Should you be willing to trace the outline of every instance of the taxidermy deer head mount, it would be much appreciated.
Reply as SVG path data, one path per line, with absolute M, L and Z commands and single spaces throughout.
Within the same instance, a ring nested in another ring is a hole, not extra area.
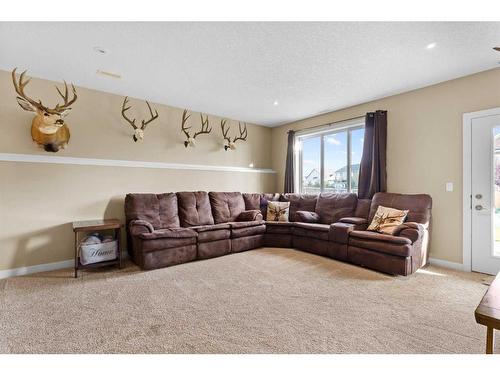
M 181 128 L 185 135 L 186 135 L 187 139 L 184 143 L 185 147 L 195 147 L 196 144 L 195 139 L 198 135 L 203 134 L 209 134 L 212 129 L 209 125 L 208 114 L 204 120 L 202 112 L 200 113 L 201 123 L 201 130 L 197 132 L 191 137 L 188 131 L 192 126 L 186 126 L 186 123 L 190 116 L 187 111 L 187 108 L 183 112 L 182 119 Z
M 16 79 L 16 67 L 12 72 L 12 78 L 15 90 L 17 94 L 17 102 L 24 110 L 37 113 L 32 122 L 31 131 L 32 139 L 47 152 L 56 152 L 66 147 L 70 137 L 69 129 L 63 118 L 72 110 L 70 106 L 76 102 L 77 96 L 75 87 L 71 84 L 72 92 L 72 99 L 69 98 L 68 85 L 64 82 L 65 87 L 64 93 L 56 86 L 57 91 L 64 101 L 63 104 L 57 104 L 54 108 L 50 108 L 43 105 L 41 100 L 36 101 L 27 96 L 24 92 L 24 89 L 30 81 L 30 78 L 25 80 L 25 70 L 20 76 L 18 82 Z
M 155 120 L 159 117 L 158 113 L 156 109 L 153 111 L 148 101 L 146 101 L 149 111 L 151 116 L 149 120 L 141 120 L 141 126 L 139 127 L 135 124 L 136 118 L 132 119 L 128 118 L 125 112 L 131 108 L 131 105 L 127 106 L 128 104 L 128 97 L 125 97 L 122 107 L 122 112 L 121 110 L 122 115 L 127 122 L 133 127 L 134 131 L 133 139 L 135 143 L 139 140 L 143 140 L 144 136 L 144 132 L 148 124 Z
M 246 141 L 247 135 L 247 127 L 245 122 L 243 126 L 243 128 L 240 122 L 238 123 L 239 127 L 239 136 L 235 137 L 232 141 L 231 138 L 232 137 L 228 137 L 228 133 L 230 129 L 230 127 L 225 128 L 227 120 L 221 120 L 221 126 L 222 132 L 224 139 L 227 143 L 224 147 L 225 150 L 235 150 L 236 148 L 235 142 L 239 140 Z

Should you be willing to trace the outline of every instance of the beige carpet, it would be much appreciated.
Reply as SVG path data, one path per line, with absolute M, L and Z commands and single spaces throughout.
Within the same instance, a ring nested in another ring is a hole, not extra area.
M 295 250 L 266 248 L 209 260 L 199 261 L 159 270 L 143 272 L 131 264 L 122 270 L 110 269 L 83 273 L 79 279 L 71 278 L 71 269 L 22 277 L 0 280 L 0 352 L 7 353 L 483 353 L 485 344 L 485 328 L 475 323 L 473 313 L 487 287 L 482 283 L 491 281 L 491 277 L 479 274 L 456 272 L 431 266 L 410 277 L 394 277 Z M 497 351 L 500 344 L 497 336 Z

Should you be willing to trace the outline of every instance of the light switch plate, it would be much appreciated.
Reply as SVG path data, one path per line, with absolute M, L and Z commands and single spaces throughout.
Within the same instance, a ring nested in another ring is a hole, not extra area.
M 452 182 L 448 182 L 447 181 L 446 186 L 445 188 L 447 192 L 452 192 L 453 190 L 453 184 Z

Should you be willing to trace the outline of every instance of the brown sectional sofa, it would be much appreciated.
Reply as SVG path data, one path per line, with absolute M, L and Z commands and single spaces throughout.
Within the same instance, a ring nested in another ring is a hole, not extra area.
M 199 191 L 158 194 L 127 194 L 125 201 L 125 210 L 129 252 L 134 262 L 144 269 L 160 268 L 199 259 L 205 259 L 266 246 L 295 248 L 323 256 L 364 266 L 390 274 L 409 275 L 428 262 L 429 229 L 432 201 L 430 196 L 423 194 L 376 193 L 372 200 L 358 199 L 355 194 L 322 193 L 318 195 L 290 194 L 271 194 L 228 192 L 203 192 Z M 366 230 L 379 205 L 409 210 L 407 219 L 391 236 Z M 290 201 L 290 222 L 279 222 L 265 221 L 268 201 Z

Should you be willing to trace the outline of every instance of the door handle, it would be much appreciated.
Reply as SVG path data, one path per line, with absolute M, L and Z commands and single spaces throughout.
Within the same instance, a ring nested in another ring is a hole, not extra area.
M 476 204 L 475 209 L 479 211 L 483 210 L 483 206 L 481 205 L 477 205 Z

